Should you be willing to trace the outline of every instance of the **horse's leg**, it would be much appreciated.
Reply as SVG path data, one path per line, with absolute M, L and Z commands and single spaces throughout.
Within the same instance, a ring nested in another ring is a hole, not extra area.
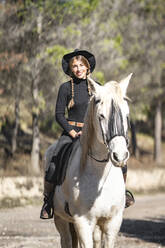
M 110 220 L 105 222 L 103 226 L 104 238 L 105 236 L 104 243 L 104 248 L 114 248 L 115 241 L 120 228 L 122 222 L 123 212 L 124 211 L 120 211 L 116 216 L 112 217 L 112 219 Z
M 64 248 L 68 248 L 68 247 L 72 248 L 72 237 L 70 233 L 70 230 L 69 223 L 60 218 L 59 216 L 55 215 L 54 216 L 54 222 L 57 229 L 60 235 L 61 247 Z
M 102 234 L 102 233 L 99 226 L 97 225 L 96 225 L 94 230 L 93 237 L 94 244 L 94 248 L 101 248 Z
M 78 239 L 77 234 L 75 230 L 74 226 L 71 222 L 69 225 L 70 229 L 70 231 L 72 239 L 72 248 L 78 248 Z
M 90 225 L 86 219 L 82 217 L 78 217 L 77 219 L 76 217 L 74 224 L 78 237 L 80 248 L 93 248 L 93 233 L 94 225 Z

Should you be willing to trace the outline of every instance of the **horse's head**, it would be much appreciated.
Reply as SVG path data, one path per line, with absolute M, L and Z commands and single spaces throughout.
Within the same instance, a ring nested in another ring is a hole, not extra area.
M 129 158 L 128 143 L 127 130 L 128 132 L 128 125 L 129 109 L 128 104 L 126 100 L 126 92 L 132 73 L 127 78 L 123 79 L 120 83 L 114 82 L 116 81 L 111 81 L 102 86 L 99 85 L 89 78 L 90 85 L 93 95 L 92 101 L 93 109 L 93 115 L 92 120 L 93 124 L 93 128 L 98 141 L 106 146 L 109 152 L 112 163 L 117 166 L 123 166 Z

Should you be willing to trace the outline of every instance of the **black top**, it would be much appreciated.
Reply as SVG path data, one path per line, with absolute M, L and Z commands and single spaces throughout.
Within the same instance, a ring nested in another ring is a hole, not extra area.
M 68 110 L 67 106 L 72 97 L 72 95 L 71 90 L 72 92 L 71 82 L 69 81 L 62 84 L 59 89 L 56 105 L 55 116 L 56 120 L 64 130 L 64 131 L 68 133 L 73 129 L 77 131 L 81 130 L 81 128 L 69 125 L 67 120 L 79 122 L 83 122 L 84 121 L 84 117 L 87 109 L 89 98 L 87 83 L 87 79 L 76 79 L 78 78 L 74 79 L 74 105 L 72 108 Z M 68 118 L 66 120 L 65 113 L 67 107 L 68 114 Z

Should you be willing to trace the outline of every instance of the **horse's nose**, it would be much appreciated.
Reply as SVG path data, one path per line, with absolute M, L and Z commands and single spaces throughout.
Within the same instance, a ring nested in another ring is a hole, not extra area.
M 129 156 L 129 152 L 127 151 L 121 154 L 120 152 L 120 154 L 116 152 L 113 152 L 112 155 L 113 160 L 118 163 L 126 162 L 128 160 Z

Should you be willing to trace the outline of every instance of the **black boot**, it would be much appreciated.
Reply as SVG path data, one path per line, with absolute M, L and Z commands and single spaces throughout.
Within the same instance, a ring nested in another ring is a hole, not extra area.
M 126 193 L 126 197 L 125 208 L 127 208 L 135 203 L 135 200 L 133 194 L 128 190 L 126 190 L 125 195 Z M 127 174 L 127 166 L 126 164 L 123 168 L 122 166 L 122 169 L 124 181 L 126 184 Z
M 134 204 L 135 200 L 133 195 L 130 191 L 126 190 L 126 197 L 125 208 L 127 208 L 132 205 Z
M 40 217 L 42 219 L 49 219 L 53 218 L 54 211 L 53 204 L 54 189 L 54 187 L 55 189 L 54 184 L 50 183 L 46 181 L 44 183 L 44 203 L 41 210 Z

